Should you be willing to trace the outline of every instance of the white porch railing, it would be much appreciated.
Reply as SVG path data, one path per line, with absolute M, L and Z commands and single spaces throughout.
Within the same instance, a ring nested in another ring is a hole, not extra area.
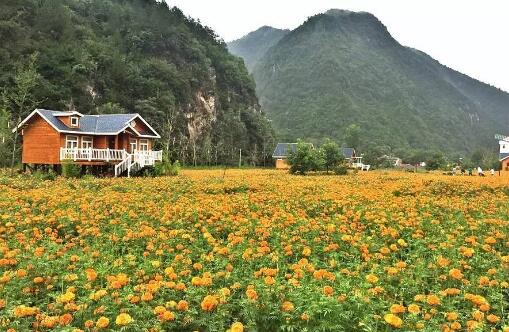
M 125 150 L 105 149 L 81 148 L 60 148 L 60 160 L 87 161 L 100 161 L 113 162 L 125 160 L 128 154 Z M 135 151 L 132 155 L 137 163 L 138 161 L 142 167 L 148 165 L 154 165 L 155 161 L 162 161 L 162 151 Z
M 86 161 L 116 161 L 123 160 L 124 156 L 125 150 L 104 149 L 82 148 L 60 148 L 60 160 Z

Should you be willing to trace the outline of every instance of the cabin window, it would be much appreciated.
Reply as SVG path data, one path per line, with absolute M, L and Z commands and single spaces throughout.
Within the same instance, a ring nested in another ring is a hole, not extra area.
M 133 153 L 136 149 L 137 151 L 137 140 L 135 139 L 130 139 L 130 152 Z
M 78 127 L 79 125 L 79 118 L 77 117 L 71 117 L 70 119 L 71 127 Z
M 66 137 L 66 145 L 65 145 L 67 149 L 73 149 L 78 148 L 78 136 L 68 135 Z
M 81 148 L 84 149 L 91 149 L 93 146 L 93 137 L 89 136 L 83 136 L 81 142 Z
M 149 149 L 149 144 L 148 139 L 140 139 L 139 143 L 140 147 L 140 151 L 148 151 Z

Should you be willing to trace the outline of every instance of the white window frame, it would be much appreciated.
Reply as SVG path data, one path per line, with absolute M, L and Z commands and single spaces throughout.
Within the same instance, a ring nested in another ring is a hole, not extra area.
M 140 139 L 139 142 L 139 150 L 142 151 L 149 151 L 149 140 L 147 139 Z
M 137 151 L 138 147 L 138 143 L 137 139 L 133 138 L 130 138 L 129 141 L 129 145 L 131 152 L 132 153 L 136 151 Z M 133 150 L 133 146 L 134 144 L 134 148 Z
M 79 137 L 75 135 L 66 135 L 65 143 L 65 147 L 68 149 L 73 149 L 78 148 L 79 144 Z M 71 147 L 70 145 L 71 142 Z
M 80 117 L 72 116 L 70 118 L 70 123 L 71 127 L 79 127 L 79 118 Z
M 91 136 L 82 136 L 81 141 L 81 148 L 84 149 L 89 149 L 93 148 L 93 137 Z

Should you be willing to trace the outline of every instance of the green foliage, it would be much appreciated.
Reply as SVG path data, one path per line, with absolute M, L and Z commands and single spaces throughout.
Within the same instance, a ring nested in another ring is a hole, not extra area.
M 265 47 L 274 40 L 269 36 L 248 35 L 241 43 L 230 49 L 240 56 L 254 53 L 252 44 L 265 53 L 257 62 L 252 70 L 261 102 L 282 141 L 294 141 L 298 136 L 315 143 L 328 136 L 339 142 L 348 136 L 347 127 L 353 123 L 362 127 L 362 138 L 350 136 L 352 145 L 362 151 L 372 145 L 408 150 L 415 149 L 468 153 L 479 147 L 496 148 L 493 133 L 504 133 L 508 127 L 507 109 L 509 94 L 457 72 L 442 65 L 424 53 L 401 45 L 391 36 L 381 22 L 371 14 L 333 11 L 310 17 L 302 26 L 287 34 L 269 49 Z M 266 29 L 266 33 L 277 37 L 278 32 Z
M 288 156 L 288 162 L 290 166 L 290 173 L 294 174 L 298 174 L 305 175 L 307 172 L 320 170 L 324 163 L 323 155 L 320 150 L 314 149 L 312 145 L 308 143 L 305 143 L 299 140 L 297 146 L 295 150 L 290 152 Z
M 39 180 L 44 181 L 53 181 L 55 180 L 57 175 L 52 171 L 51 170 L 45 171 L 41 171 L 39 170 L 33 173 L 33 177 Z
M 359 125 L 355 124 L 350 124 L 345 130 L 344 143 L 345 141 L 346 146 L 351 147 L 358 150 L 361 144 L 361 129 Z
M 333 170 L 334 170 L 334 174 L 339 175 L 347 175 L 348 173 L 348 167 L 344 164 L 338 164 L 340 165 L 336 165 Z
M 181 160 L 184 164 L 194 162 L 201 164 L 233 164 L 237 162 L 238 150 L 242 149 L 249 163 L 262 164 L 267 160 L 273 147 L 273 131 L 261 110 L 255 92 L 255 85 L 241 59 L 229 54 L 225 43 L 211 30 L 185 15 L 177 8 L 170 9 L 165 2 L 142 0 L 60 0 L 12 0 L 0 2 L 0 87 L 5 87 L 13 107 L 9 107 L 12 122 L 23 117 L 36 106 L 58 110 L 75 110 L 86 114 L 138 112 L 162 134 L 159 144 L 170 152 L 172 160 Z M 22 86 L 28 87 L 26 77 L 37 74 L 38 88 L 32 90 L 31 100 L 38 103 L 26 103 L 12 94 Z M 21 67 L 17 59 L 25 59 L 31 53 L 39 54 L 29 71 L 17 70 Z
M 426 161 L 426 170 L 431 170 L 446 169 L 447 167 L 447 161 L 445 157 L 442 153 L 438 152 L 434 152 Z
M 336 143 L 329 139 L 327 139 L 321 147 L 322 152 L 324 159 L 324 165 L 327 172 L 331 169 L 333 169 L 337 166 L 344 161 L 344 157 L 340 150 L 339 146 Z
M 156 176 L 174 176 L 178 175 L 181 169 L 181 166 L 178 160 L 172 163 L 169 161 L 165 161 L 158 163 L 156 163 L 154 167 L 154 171 L 153 175 Z
M 61 163 L 62 172 L 62 176 L 65 178 L 77 178 L 81 177 L 81 165 L 77 164 L 70 160 L 66 160 Z

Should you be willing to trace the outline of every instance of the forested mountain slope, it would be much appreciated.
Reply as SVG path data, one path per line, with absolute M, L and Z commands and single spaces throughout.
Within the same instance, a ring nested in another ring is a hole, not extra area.
M 298 137 L 317 142 L 328 136 L 341 140 L 347 127 L 352 124 L 360 125 L 362 132 L 362 146 L 380 145 L 403 149 L 436 149 L 448 152 L 467 152 L 479 148 L 497 148 L 492 134 L 499 132 L 509 133 L 509 94 L 446 67 L 422 52 L 400 45 L 377 18 L 368 13 L 333 10 L 310 18 L 302 25 L 286 35 L 276 44 L 270 47 L 252 70 L 261 104 L 282 140 L 292 141 Z
M 234 54 L 243 58 L 247 68 L 251 71 L 259 61 L 271 47 L 278 43 L 282 38 L 290 32 L 290 30 L 282 30 L 267 26 L 265 26 L 248 34 L 240 39 L 228 43 L 228 49 Z
M 261 111 L 255 91 L 255 85 L 241 59 L 229 54 L 225 43 L 216 36 L 214 32 L 186 16 L 176 8 L 170 9 L 165 3 L 152 0 L 5 0 L 0 2 L 0 87 L 4 97 L 0 106 L 11 113 L 11 118 L 16 120 L 19 110 L 9 97 L 16 94 L 16 76 L 21 74 L 30 58 L 35 58 L 35 69 L 38 75 L 36 88 L 32 89 L 33 99 L 39 107 L 58 110 L 74 109 L 83 113 L 138 112 L 153 125 L 163 136 L 161 143 L 170 150 L 172 157 L 188 163 L 195 161 L 202 163 L 228 163 L 238 159 L 239 148 L 243 150 L 246 161 L 261 163 L 272 148 L 272 129 Z

